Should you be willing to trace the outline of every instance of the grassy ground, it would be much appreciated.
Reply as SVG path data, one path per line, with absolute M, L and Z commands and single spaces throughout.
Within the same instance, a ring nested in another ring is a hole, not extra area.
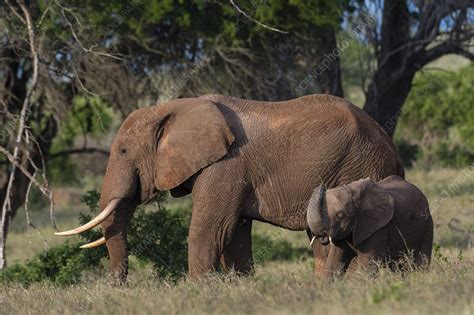
M 239 278 L 233 276 L 217 275 L 198 283 L 190 283 L 185 280 L 174 283 L 153 279 L 149 267 L 133 263 L 129 283 L 122 287 L 113 287 L 101 276 L 102 270 L 88 274 L 80 284 L 67 287 L 59 287 L 47 284 L 19 285 L 0 285 L 0 313 L 10 314 L 65 313 L 123 314 L 128 313 L 268 313 L 282 314 L 293 313 L 363 314 L 397 313 L 424 314 L 428 313 L 447 314 L 471 314 L 474 309 L 473 295 L 474 289 L 474 250 L 470 248 L 474 237 L 474 167 L 458 170 L 443 169 L 428 171 L 412 170 L 407 173 L 407 179 L 418 185 L 429 197 L 435 223 L 435 241 L 441 245 L 440 250 L 436 251 L 430 270 L 403 274 L 382 270 L 378 276 L 372 278 L 360 272 L 331 282 L 312 278 L 312 261 L 307 252 L 308 245 L 305 233 L 287 231 L 260 223 L 255 224 L 254 235 L 256 240 L 267 237 L 277 240 L 269 250 L 280 253 L 274 256 L 278 260 L 257 263 L 255 277 Z M 14 223 L 15 227 L 8 240 L 8 254 L 11 261 L 27 259 L 44 246 L 41 238 L 32 230 L 30 238 L 26 237 L 24 221 L 21 213 Z M 63 242 L 62 238 L 54 237 L 43 214 L 33 213 L 33 221 L 40 226 L 40 230 L 51 246 Z M 62 228 L 75 225 L 80 206 L 72 209 L 58 208 L 58 220 Z M 189 208 L 189 200 L 180 201 L 172 200 L 167 207 L 174 208 Z

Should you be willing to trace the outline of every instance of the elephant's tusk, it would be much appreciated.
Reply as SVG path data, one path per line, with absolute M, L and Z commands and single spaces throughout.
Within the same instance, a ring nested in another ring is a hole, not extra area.
M 332 244 L 332 240 L 331 236 L 328 236 L 329 240 L 329 243 Z
M 316 238 L 317 237 L 313 236 L 310 242 L 310 246 L 312 246 Z
M 65 236 L 78 234 L 90 229 L 96 226 L 102 222 L 112 213 L 119 203 L 121 199 L 115 199 L 111 201 L 110 201 L 106 208 L 94 218 L 92 220 L 85 224 L 77 228 L 71 230 L 60 232 L 56 232 L 53 234 L 58 235 Z
M 103 237 L 95 241 L 85 244 L 81 246 L 79 247 L 83 249 L 84 249 L 96 247 L 101 245 L 105 243 L 106 243 L 105 237 Z

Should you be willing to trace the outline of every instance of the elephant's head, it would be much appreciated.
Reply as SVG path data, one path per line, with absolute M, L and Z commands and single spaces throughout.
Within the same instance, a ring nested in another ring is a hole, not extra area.
M 393 216 L 394 212 L 394 203 L 393 199 L 385 190 L 369 179 L 364 179 L 350 183 L 346 186 L 326 190 L 323 185 L 315 189 L 309 203 L 307 211 L 307 219 L 308 227 L 314 235 L 323 245 L 327 245 L 331 239 L 336 240 L 342 240 L 347 238 L 352 235 L 353 246 L 357 246 L 367 239 L 374 233 L 389 223 Z
M 234 140 L 234 136 L 225 118 L 215 103 L 207 100 L 194 98 L 173 100 L 167 103 L 135 111 L 128 116 L 117 133 L 113 142 L 101 193 L 100 207 L 102 211 L 98 216 L 79 228 L 56 234 L 65 235 L 78 234 L 101 223 L 105 238 L 82 247 L 92 247 L 106 242 L 111 260 L 111 268 L 125 277 L 128 252 L 126 246 L 126 228 L 136 206 L 153 198 L 157 190 L 172 190 L 173 195 L 183 195 L 190 192 L 191 186 L 187 180 L 202 169 L 226 155 Z

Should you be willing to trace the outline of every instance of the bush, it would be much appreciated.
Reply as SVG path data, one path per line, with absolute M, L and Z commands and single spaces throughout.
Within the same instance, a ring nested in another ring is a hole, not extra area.
M 128 239 L 131 250 L 131 255 L 136 256 L 140 261 L 152 263 L 156 276 L 160 277 L 176 279 L 185 273 L 187 269 L 187 242 L 188 228 L 184 225 L 185 219 L 182 213 L 172 213 L 160 205 L 164 200 L 166 194 L 161 194 L 156 202 L 160 209 L 156 212 L 146 212 L 141 208 L 137 209 L 129 229 Z
M 183 225 L 183 221 L 179 214 L 172 214 L 161 205 L 164 200 L 164 194 L 160 194 L 155 201 L 160 211 L 154 212 L 146 212 L 140 206 L 136 211 L 130 227 L 128 236 L 132 255 L 136 256 L 141 262 L 152 263 L 156 276 L 176 279 L 186 271 L 187 263 L 187 228 Z M 5 269 L 0 275 L 0 282 L 12 281 L 26 283 L 45 281 L 57 284 L 71 284 L 80 281 L 83 272 L 99 266 L 102 258 L 107 257 L 107 252 L 105 246 L 85 250 L 78 247 L 83 243 L 88 243 L 101 237 L 102 233 L 97 230 L 90 230 L 81 234 L 81 243 L 66 243 L 37 254 L 29 261 L 23 264 L 17 263 Z M 95 191 L 89 191 L 81 200 L 89 207 L 90 212 L 86 214 L 80 213 L 80 220 L 82 224 L 90 220 L 94 213 L 98 211 L 98 201 L 101 195 Z
M 395 144 L 396 146 L 404 167 L 412 167 L 415 162 L 419 157 L 421 155 L 420 148 L 415 144 L 411 144 L 409 143 L 403 139 L 395 139 Z
M 433 165 L 461 167 L 474 163 L 474 105 L 474 96 L 472 92 L 472 83 L 474 79 L 474 64 L 463 68 L 457 73 L 435 72 L 425 72 L 420 74 L 415 78 L 412 90 L 403 108 L 394 141 L 403 145 L 399 147 L 402 157 L 405 153 L 410 159 L 415 157 L 418 163 L 429 167 Z M 414 153 L 416 145 L 420 152 Z
M 474 152 L 468 150 L 465 146 L 457 144 L 452 144 L 447 141 L 442 141 L 433 147 L 434 154 L 439 160 L 439 164 L 442 166 L 452 167 L 456 167 L 460 168 L 472 164 L 474 161 Z

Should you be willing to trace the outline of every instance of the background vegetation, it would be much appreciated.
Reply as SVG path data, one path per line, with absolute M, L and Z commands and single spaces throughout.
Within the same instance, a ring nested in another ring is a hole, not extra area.
M 284 0 L 216 1 L 157 0 L 149 1 L 20 1 L 0 1 L 0 146 L 13 151 L 21 106 L 30 88 L 34 71 L 27 28 L 21 18 L 21 4 L 26 4 L 34 21 L 39 65 L 38 88 L 32 97 L 27 132 L 29 142 L 23 141 L 20 162 L 44 185 L 46 177 L 55 194 L 56 222 L 63 229 L 77 225 L 97 211 L 97 201 L 113 135 L 124 118 L 134 109 L 175 98 L 218 93 L 253 99 L 280 100 L 315 93 L 327 93 L 345 97 L 372 115 L 393 138 L 407 168 L 407 178 L 427 194 L 435 224 L 435 245 L 431 270 L 404 274 L 383 270 L 377 277 L 355 274 L 330 282 L 312 277 L 313 261 L 306 234 L 284 230 L 255 221 L 253 232 L 253 249 L 257 275 L 245 279 L 218 273 L 198 283 L 186 281 L 187 231 L 192 205 L 189 197 L 174 199 L 163 193 L 153 204 L 139 209 L 133 218 L 129 240 L 132 251 L 129 283 L 118 288 L 107 276 L 106 247 L 80 251 L 79 245 L 97 238 L 100 231 L 91 231 L 65 243 L 63 238 L 54 237 L 46 199 L 33 187 L 29 193 L 29 180 L 18 171 L 12 195 L 11 224 L 6 224 L 8 267 L 0 272 L 0 314 L 69 313 L 328 313 L 332 314 L 429 313 L 473 313 L 474 278 L 474 127 L 472 45 L 472 5 L 467 1 L 324 1 Z M 0 153 L 0 199 L 3 203 L 11 164 Z M 25 200 L 29 200 L 29 213 L 25 207 Z
M 474 163 L 474 114 L 472 82 L 474 82 L 474 66 L 468 65 L 453 73 L 440 70 L 422 73 L 415 79 L 414 86 L 404 107 L 395 139 L 405 150 L 403 154 L 408 166 L 414 163 L 418 166 L 426 168 L 437 166 L 464 167 Z

